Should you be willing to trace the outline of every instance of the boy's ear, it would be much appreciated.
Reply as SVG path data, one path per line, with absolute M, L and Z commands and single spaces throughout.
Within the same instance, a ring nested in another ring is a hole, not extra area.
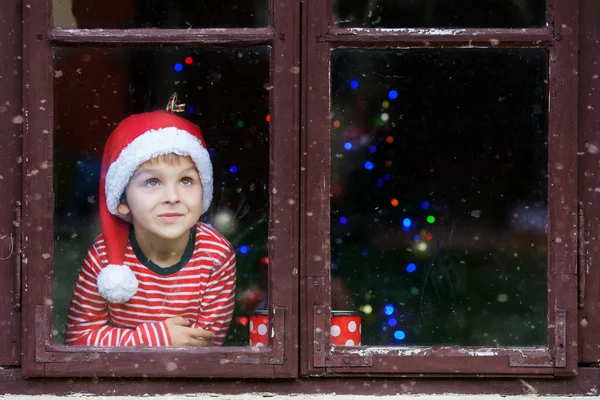
M 120 202 L 117 207 L 117 212 L 121 215 L 126 216 L 130 214 L 130 209 L 126 203 L 124 202 Z

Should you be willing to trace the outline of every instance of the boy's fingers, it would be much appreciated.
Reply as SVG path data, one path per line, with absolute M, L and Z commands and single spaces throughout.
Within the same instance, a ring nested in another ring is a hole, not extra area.
M 186 319 L 180 316 L 181 317 L 176 317 L 168 319 L 173 323 L 177 325 L 184 326 L 189 326 L 190 324 L 190 322 Z
M 189 328 L 185 331 L 192 337 L 200 337 L 206 339 L 212 339 L 214 335 L 212 332 L 198 328 Z
M 212 341 L 206 340 L 202 340 L 192 337 L 190 337 L 189 340 L 189 346 L 198 347 L 207 347 L 212 345 Z

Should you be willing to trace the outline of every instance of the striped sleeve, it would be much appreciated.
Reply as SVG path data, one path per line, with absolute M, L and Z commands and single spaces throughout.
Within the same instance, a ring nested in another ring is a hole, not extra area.
M 236 283 L 236 263 L 235 252 L 230 244 L 222 262 L 215 268 L 210 277 L 203 297 L 201 303 L 201 308 L 198 315 L 198 319 L 192 326 L 210 331 L 214 334 L 213 341 L 213 345 L 222 345 L 225 338 L 231 322 L 234 307 Z
M 155 346 L 170 346 L 171 342 L 167 327 L 164 321 L 153 323 L 143 323 L 134 329 L 113 327 L 108 324 L 109 320 L 108 303 L 99 295 L 96 283 L 98 275 L 102 268 L 102 262 L 95 243 L 87 253 L 78 276 L 69 309 L 65 339 L 65 344 L 91 346 L 136 346 L 140 345 Z

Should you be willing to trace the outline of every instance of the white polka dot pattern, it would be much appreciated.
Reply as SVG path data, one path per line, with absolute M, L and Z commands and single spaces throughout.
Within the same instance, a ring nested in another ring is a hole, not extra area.
M 333 337 L 336 337 L 340 335 L 341 331 L 340 327 L 336 325 L 332 325 L 334 326 L 331 326 L 330 332 Z
M 345 345 L 348 346 L 353 346 L 355 345 L 354 341 L 349 339 L 349 340 L 346 341 Z
M 266 325 L 262 324 L 260 324 L 257 329 L 259 334 L 261 335 L 265 335 L 267 333 L 267 329 Z
M 352 321 L 351 320 L 348 324 L 348 330 L 351 332 L 355 332 L 357 327 L 356 324 L 356 322 Z

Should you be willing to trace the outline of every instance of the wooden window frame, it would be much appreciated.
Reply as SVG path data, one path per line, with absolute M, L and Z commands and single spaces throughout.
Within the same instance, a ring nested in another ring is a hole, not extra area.
M 308 327 L 302 332 L 301 343 L 309 344 L 301 349 L 303 359 L 308 361 L 302 365 L 302 375 L 368 375 L 441 376 L 449 375 L 508 376 L 541 375 L 546 376 L 572 376 L 577 374 L 578 358 L 577 250 L 578 218 L 577 188 L 578 36 L 578 4 L 557 0 L 547 0 L 547 26 L 542 28 L 514 29 L 413 29 L 340 28 L 333 25 L 331 0 L 306 0 L 307 7 L 303 17 L 303 90 L 302 163 L 301 251 L 303 308 L 302 316 Z M 549 54 L 549 67 L 548 197 L 549 232 L 548 237 L 548 344 L 543 348 L 445 346 L 435 347 L 332 347 L 329 335 L 331 310 L 330 243 L 330 106 L 330 60 L 332 50 L 342 48 L 403 48 L 454 48 L 546 48 Z
M 21 85 L 21 43 L 20 10 L 16 5 L 5 2 L 0 5 L 0 14 L 5 19 L 0 30 L 0 45 L 6 68 L 5 72 L 0 72 L 4 76 L 0 81 L 0 125 L 3 137 L 0 143 L 0 190 L 2 199 L 0 205 L 0 305 L 0 319 L 4 334 L 0 338 L 0 365 L 14 366 L 20 364 L 21 356 L 20 329 L 21 311 L 21 281 L 19 265 L 20 253 L 20 231 L 21 167 L 20 162 L 22 153 L 21 142 L 21 124 L 14 118 L 20 118 L 22 112 Z
M 217 29 L 131 29 L 123 30 L 101 29 L 54 29 L 52 23 L 52 0 L 25 0 L 23 4 L 23 100 L 25 109 L 23 128 L 23 287 L 23 338 L 22 375 L 28 377 L 93 376 L 146 377 L 232 377 L 259 378 L 296 377 L 298 372 L 298 336 L 296 326 L 298 303 L 298 256 L 299 230 L 297 212 L 299 193 L 296 183 L 299 172 L 299 72 L 299 7 L 284 7 L 281 2 L 270 0 L 270 26 L 261 28 Z M 271 46 L 270 83 L 273 87 L 270 98 L 271 125 L 270 142 L 270 212 L 269 235 L 278 239 L 269 241 L 269 299 L 270 320 L 273 331 L 270 346 L 258 349 L 247 347 L 171 348 L 86 347 L 59 345 L 52 342 L 52 292 L 53 216 L 54 212 L 53 189 L 53 151 L 53 67 L 52 46 L 68 46 L 72 45 L 133 46 Z M 177 368 L 170 371 L 167 365 L 174 362 Z

